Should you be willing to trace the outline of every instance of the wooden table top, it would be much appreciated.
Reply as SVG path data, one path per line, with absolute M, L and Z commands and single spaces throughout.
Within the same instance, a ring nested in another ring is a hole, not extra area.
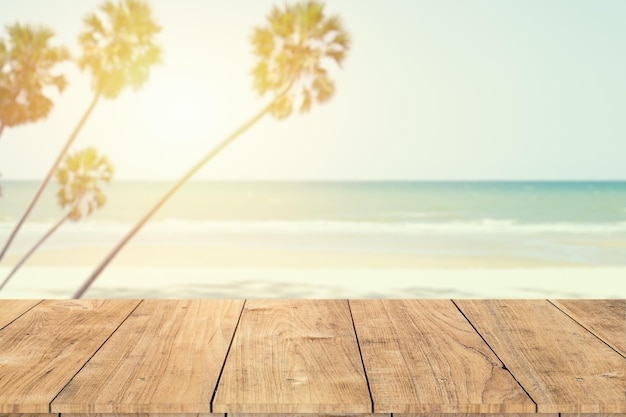
M 467 413 L 554 413 L 626 414 L 626 300 L 0 300 L 0 413 L 143 413 L 160 414 L 173 413 L 206 414 L 210 413 L 359 414 Z

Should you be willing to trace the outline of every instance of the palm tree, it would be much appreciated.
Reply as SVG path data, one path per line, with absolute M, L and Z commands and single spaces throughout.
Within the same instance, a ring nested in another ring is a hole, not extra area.
M 98 154 L 95 148 L 90 147 L 76 152 L 67 156 L 63 164 L 57 169 L 55 176 L 60 188 L 56 194 L 58 203 L 63 209 L 67 208 L 66 214 L 42 236 L 32 248 L 24 255 L 5 279 L 0 286 L 1 291 L 10 279 L 40 246 L 63 224 L 68 220 L 77 222 L 84 216 L 89 215 L 95 210 L 102 207 L 106 201 L 106 197 L 101 188 L 101 185 L 110 183 L 113 173 L 113 167 L 107 158 Z
M 53 69 L 60 63 L 69 59 L 69 54 L 66 48 L 59 46 L 51 46 L 50 41 L 54 34 L 51 30 L 43 26 L 37 27 L 16 23 L 6 27 L 9 36 L 8 41 L 0 39 L 0 137 L 6 127 L 12 127 L 40 120 L 48 115 L 53 106 L 52 100 L 43 93 L 44 89 L 51 86 L 55 88 L 62 93 L 68 83 L 63 75 L 54 73 Z
M 268 93 L 273 97 L 269 103 L 224 139 L 181 177 L 139 221 L 113 249 L 74 295 L 74 298 L 80 298 L 117 254 L 169 198 L 202 167 L 265 115 L 269 113 L 278 119 L 285 119 L 291 114 L 293 107 L 297 105 L 301 113 L 309 111 L 313 103 L 325 103 L 331 98 L 335 90 L 333 81 L 328 74 L 327 65 L 334 63 L 340 66 L 344 60 L 350 45 L 349 36 L 343 28 L 338 16 L 325 16 L 323 4 L 317 1 L 311 1 L 292 5 L 285 5 L 284 10 L 274 7 L 267 17 L 267 26 L 255 29 L 251 37 L 254 52 L 258 61 L 252 72 L 254 89 L 262 96 Z
M 83 52 L 78 61 L 81 70 L 88 70 L 92 76 L 93 99 L 69 137 L 33 198 L 12 232 L 0 254 L 1 261 L 21 227 L 37 202 L 61 161 L 101 97 L 114 100 L 128 85 L 137 91 L 148 79 L 150 67 L 160 61 L 160 49 L 155 43 L 153 37 L 162 30 L 152 19 L 151 10 L 147 4 L 139 0 L 122 0 L 116 5 L 112 0 L 108 0 L 98 9 L 99 13 L 87 15 L 84 21 L 87 29 L 79 35 L 79 39 Z

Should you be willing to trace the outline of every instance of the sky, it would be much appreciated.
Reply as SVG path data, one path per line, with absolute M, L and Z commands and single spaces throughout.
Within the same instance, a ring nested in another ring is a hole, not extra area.
M 332 100 L 304 115 L 295 114 L 282 122 L 266 116 L 196 175 L 195 179 L 272 180 L 587 180 L 626 179 L 626 2 L 622 0 L 478 0 L 466 1 L 436 0 L 327 0 L 325 13 L 340 15 L 353 43 L 343 68 L 331 71 L 338 89 Z M 251 90 L 250 70 L 254 64 L 249 37 L 254 27 L 262 25 L 273 4 L 282 5 L 281 1 L 251 0 L 149 0 L 156 21 L 164 28 L 158 39 L 163 49 L 163 63 L 152 70 L 149 82 L 140 91 L 127 90 L 115 100 L 100 101 L 72 149 L 95 146 L 113 161 L 116 179 L 173 180 L 268 101 Z M 63 65 L 70 84 L 63 94 L 54 96 L 55 108 L 43 122 L 5 130 L 0 140 L 0 171 L 3 179 L 41 179 L 91 99 L 90 78 L 70 64 Z M 83 17 L 101 4 L 102 0 L 0 0 L 0 36 L 6 36 L 5 26 L 14 22 L 44 24 L 55 31 L 54 43 L 66 45 L 75 57 L 80 54 L 77 40 Z

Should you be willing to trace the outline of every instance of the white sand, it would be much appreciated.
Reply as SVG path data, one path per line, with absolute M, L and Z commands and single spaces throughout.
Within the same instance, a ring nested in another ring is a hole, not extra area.
M 226 268 L 125 267 L 111 267 L 104 272 L 84 298 L 626 298 L 626 268 L 544 268 L 522 269 L 302 269 Z M 93 268 L 81 266 L 67 267 L 34 266 L 23 268 L 0 294 L 0 298 L 69 298 L 91 272 Z M 9 273 L 9 267 L 0 267 L 0 278 Z

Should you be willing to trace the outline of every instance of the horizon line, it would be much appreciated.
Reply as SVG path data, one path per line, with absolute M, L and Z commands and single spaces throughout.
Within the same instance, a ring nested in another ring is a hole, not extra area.
M 467 179 L 453 178 L 448 179 L 440 178 L 333 178 L 327 179 L 307 178 L 291 179 L 269 178 L 252 179 L 248 178 L 224 178 L 202 179 L 192 179 L 187 182 L 234 182 L 267 183 L 271 182 L 296 183 L 326 183 L 337 182 L 341 183 L 390 182 L 455 182 L 459 183 L 466 182 L 626 182 L 626 177 L 624 178 L 603 178 L 599 179 L 581 178 L 476 178 Z M 173 182 L 178 179 L 164 178 L 121 178 L 117 179 L 113 179 L 112 182 Z M 4 178 L 0 177 L 0 187 L 3 182 L 32 182 L 41 181 L 41 178 Z

